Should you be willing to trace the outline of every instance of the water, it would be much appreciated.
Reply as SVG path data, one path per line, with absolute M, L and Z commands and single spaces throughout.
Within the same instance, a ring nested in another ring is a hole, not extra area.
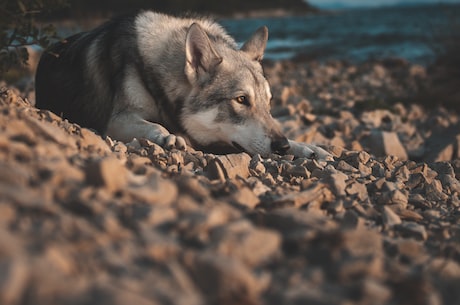
M 244 41 L 260 26 L 267 25 L 269 29 L 269 38 L 265 58 L 274 60 L 298 58 L 322 60 L 337 59 L 359 62 L 371 59 L 379 59 L 391 57 L 404 58 L 415 63 L 428 64 L 436 58 L 436 52 L 432 49 L 439 47 L 439 38 L 446 36 L 459 35 L 460 11 L 460 5 L 434 5 L 430 6 L 406 7 L 397 7 L 374 9 L 348 10 L 317 15 L 275 18 L 262 18 L 229 20 L 221 20 L 220 23 L 239 41 Z

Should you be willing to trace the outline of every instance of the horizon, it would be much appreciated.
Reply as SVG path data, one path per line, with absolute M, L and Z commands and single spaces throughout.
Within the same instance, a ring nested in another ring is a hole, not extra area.
M 321 9 L 327 9 L 350 8 L 372 8 L 394 6 L 414 5 L 439 4 L 460 4 L 460 0 L 378 0 L 374 1 L 362 0 L 309 0 L 308 3 L 317 7 Z

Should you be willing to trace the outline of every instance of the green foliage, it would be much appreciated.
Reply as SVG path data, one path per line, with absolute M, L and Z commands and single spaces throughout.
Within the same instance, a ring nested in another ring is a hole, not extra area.
M 56 32 L 53 26 L 49 25 L 40 27 L 37 25 L 36 18 L 41 14 L 48 13 L 53 10 L 62 7 L 66 4 L 66 0 L 0 0 L 0 75 L 14 67 L 19 67 L 27 64 L 28 56 L 27 46 L 35 45 L 39 45 L 44 48 L 48 47 L 54 38 L 56 40 Z

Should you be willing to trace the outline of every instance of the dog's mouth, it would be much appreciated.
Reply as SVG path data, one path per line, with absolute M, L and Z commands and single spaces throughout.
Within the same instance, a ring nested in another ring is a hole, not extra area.
M 240 145 L 234 141 L 232 141 L 232 144 L 234 147 L 242 152 L 246 152 L 246 150 Z

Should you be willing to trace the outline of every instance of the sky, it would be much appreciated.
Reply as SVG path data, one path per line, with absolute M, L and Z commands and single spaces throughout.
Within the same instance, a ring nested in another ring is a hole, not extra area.
M 459 3 L 460 5 L 460 0 L 308 0 L 309 3 L 321 8 L 325 8 L 354 7 L 371 7 L 392 5 L 403 4 L 413 4 L 436 3 Z

